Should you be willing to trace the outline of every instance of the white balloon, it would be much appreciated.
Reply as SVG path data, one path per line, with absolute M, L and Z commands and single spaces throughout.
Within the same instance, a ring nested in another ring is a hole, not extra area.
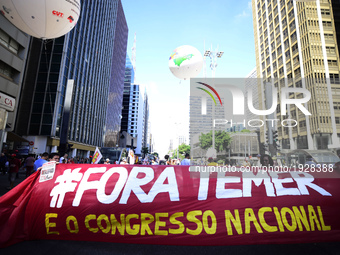
M 196 77 L 200 72 L 202 68 L 203 64 L 203 58 L 200 52 L 194 47 L 187 45 L 182 46 L 178 47 L 174 50 L 169 59 L 169 66 L 170 70 L 173 74 L 175 76 L 180 79 L 184 79 L 184 80 Z
M 11 23 L 24 32 L 34 37 L 45 39 L 50 39 L 59 37 L 64 35 L 74 28 L 78 20 L 80 12 L 81 5 L 79 0 L 0 0 L 0 11 Z

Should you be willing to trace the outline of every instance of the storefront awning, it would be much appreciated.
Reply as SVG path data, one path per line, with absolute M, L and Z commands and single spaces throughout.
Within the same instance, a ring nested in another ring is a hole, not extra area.
M 18 135 L 13 132 L 7 132 L 7 141 L 20 142 L 26 142 L 28 143 L 29 141 L 22 137 Z

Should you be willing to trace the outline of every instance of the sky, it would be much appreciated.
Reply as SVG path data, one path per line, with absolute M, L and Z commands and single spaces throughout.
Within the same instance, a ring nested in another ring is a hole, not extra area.
M 198 49 L 203 55 L 205 50 L 210 49 L 224 51 L 224 55 L 217 62 L 215 77 L 228 78 L 245 78 L 256 65 L 251 1 L 247 0 L 190 0 L 180 0 L 166 1 L 146 0 L 142 1 L 132 0 L 121 0 L 129 30 L 127 52 L 130 58 L 136 32 L 136 83 L 141 85 L 146 90 L 149 99 L 150 113 L 149 118 L 151 125 L 151 132 L 154 138 L 154 151 L 159 153 L 161 158 L 168 153 L 171 138 L 176 148 L 178 142 L 178 136 L 186 136 L 189 145 L 189 106 L 190 84 L 189 80 L 181 80 L 175 77 L 171 72 L 168 65 L 170 54 L 178 47 L 182 45 L 190 45 Z M 209 58 L 206 62 L 206 78 L 212 77 Z M 197 77 L 203 77 L 203 69 Z

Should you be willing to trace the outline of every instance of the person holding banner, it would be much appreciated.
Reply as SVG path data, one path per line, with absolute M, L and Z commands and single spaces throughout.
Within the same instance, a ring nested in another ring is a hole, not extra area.
M 51 153 L 49 156 L 49 161 L 51 161 L 49 162 L 54 161 L 58 163 L 60 162 L 60 157 L 59 153 Z
M 44 152 L 41 156 L 41 158 L 35 161 L 34 164 L 33 169 L 34 167 L 34 171 L 37 171 L 39 167 L 40 168 L 44 163 L 48 162 L 49 154 L 46 152 Z

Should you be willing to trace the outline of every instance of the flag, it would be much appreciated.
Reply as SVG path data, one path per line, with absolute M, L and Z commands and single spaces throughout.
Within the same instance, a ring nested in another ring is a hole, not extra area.
M 102 155 L 98 147 L 96 147 L 95 153 L 94 153 L 91 164 L 98 164 L 102 157 Z

